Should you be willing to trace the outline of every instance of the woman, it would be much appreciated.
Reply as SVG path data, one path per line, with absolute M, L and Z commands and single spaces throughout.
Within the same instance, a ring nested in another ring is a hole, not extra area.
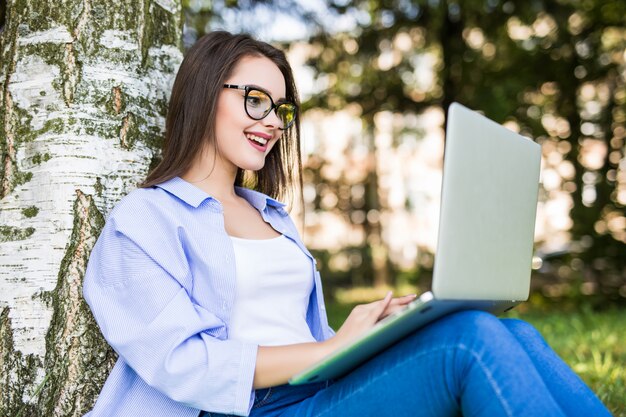
M 215 31 L 199 40 L 184 58 L 173 88 L 167 120 L 163 159 L 139 189 L 128 194 L 111 213 L 91 256 L 83 291 L 105 338 L 120 355 L 90 415 L 94 416 L 220 416 L 224 415 L 283 416 L 453 416 L 519 416 L 610 415 L 595 396 L 547 346 L 532 328 L 520 321 L 498 319 L 486 313 L 470 311 L 451 315 L 417 332 L 344 377 L 334 381 L 292 387 L 285 384 L 290 377 L 367 330 L 379 320 L 412 301 L 415 296 L 391 297 L 355 308 L 335 335 L 327 323 L 320 279 L 310 255 L 278 198 L 285 195 L 300 171 L 298 99 L 291 69 L 281 51 L 247 36 Z

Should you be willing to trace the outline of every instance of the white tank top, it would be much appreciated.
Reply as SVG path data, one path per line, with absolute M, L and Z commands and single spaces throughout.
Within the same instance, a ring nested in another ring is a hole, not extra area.
M 231 237 L 234 246 L 236 269 L 236 295 L 228 332 L 229 338 L 265 346 L 284 345 L 314 341 L 306 320 L 306 313 L 314 280 L 310 261 L 297 245 L 282 234 L 275 238 L 263 240 L 254 240 Z

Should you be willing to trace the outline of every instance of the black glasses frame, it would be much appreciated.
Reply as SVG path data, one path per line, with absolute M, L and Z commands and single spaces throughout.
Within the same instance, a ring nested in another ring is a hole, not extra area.
M 263 120 L 273 109 L 278 116 L 277 109 L 283 105 L 293 106 L 294 112 L 293 111 L 294 116 L 292 121 L 285 126 L 278 128 L 281 130 L 286 130 L 293 125 L 297 117 L 297 113 L 298 109 L 297 105 L 291 102 L 283 100 L 279 100 L 277 104 L 275 104 L 270 94 L 265 90 L 256 86 L 229 84 L 223 84 L 224 89 L 225 88 L 243 90 L 245 91 L 244 98 L 244 108 L 247 115 L 254 120 Z M 248 112 L 247 101 L 248 97 L 251 91 L 258 91 L 264 93 L 269 98 L 271 105 L 263 114 L 261 118 L 254 117 Z

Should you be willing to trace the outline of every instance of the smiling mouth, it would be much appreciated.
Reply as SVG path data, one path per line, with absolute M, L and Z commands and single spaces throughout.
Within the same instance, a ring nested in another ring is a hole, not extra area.
M 265 146 L 268 142 L 268 140 L 264 138 L 251 134 L 246 134 L 247 139 L 248 139 L 257 143 L 261 145 L 261 146 Z
M 268 145 L 269 139 L 268 139 L 249 133 L 244 134 L 249 141 L 250 145 L 254 147 L 256 149 L 262 152 L 266 151 Z

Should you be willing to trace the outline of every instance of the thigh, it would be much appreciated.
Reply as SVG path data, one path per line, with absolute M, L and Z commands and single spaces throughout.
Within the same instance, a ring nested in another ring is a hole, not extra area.
M 470 416 L 514 416 L 521 415 L 563 416 L 562 412 L 554 401 L 525 353 L 510 332 L 494 316 L 480 312 L 461 312 L 444 318 L 424 328 L 381 353 L 350 373 L 308 397 L 284 406 L 280 410 L 259 408 L 254 416 L 309 417 L 340 416 L 344 417 L 387 416 L 434 416 L 443 417 L 463 415 Z

